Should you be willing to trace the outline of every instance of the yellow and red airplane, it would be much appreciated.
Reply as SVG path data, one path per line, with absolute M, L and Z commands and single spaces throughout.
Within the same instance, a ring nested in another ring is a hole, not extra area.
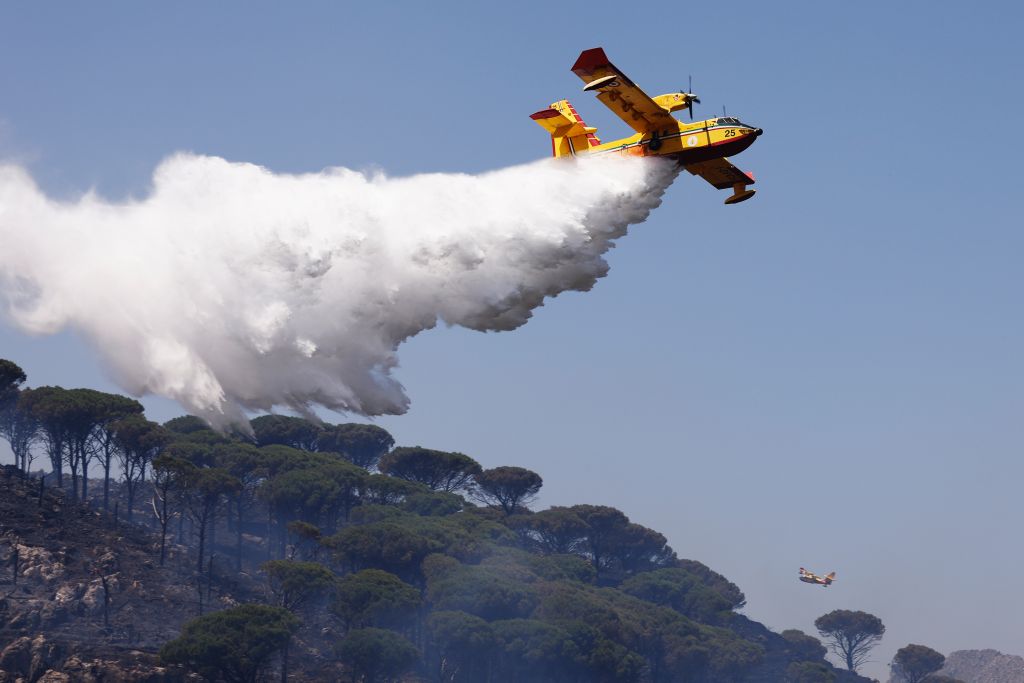
M 558 157 L 614 153 L 636 156 L 656 156 L 670 158 L 684 166 L 691 174 L 698 175 L 718 189 L 733 189 L 733 194 L 725 200 L 726 205 L 742 202 L 756 193 L 747 187 L 755 182 L 753 176 L 735 167 L 726 159 L 743 151 L 762 133 L 761 129 L 742 123 L 736 118 L 726 116 L 688 123 L 676 119 L 670 112 L 688 108 L 692 120 L 692 105 L 701 101 L 691 92 L 675 92 L 651 98 L 609 61 L 602 47 L 583 51 L 571 70 L 585 82 L 583 90 L 596 92 L 598 98 L 635 131 L 633 136 L 602 144 L 593 127 L 588 127 L 568 100 L 561 100 L 530 116 L 551 134 L 553 156 Z
M 821 585 L 827 588 L 834 581 L 836 574 L 834 571 L 824 576 L 820 576 L 808 571 L 802 567 L 799 570 L 799 581 Z

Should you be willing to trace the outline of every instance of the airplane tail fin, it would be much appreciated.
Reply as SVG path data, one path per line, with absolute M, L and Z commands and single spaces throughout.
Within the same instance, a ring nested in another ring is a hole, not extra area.
M 829 583 L 833 582 L 836 576 L 836 572 L 834 571 L 825 576 L 826 581 Z
M 532 114 L 531 118 L 551 134 L 552 138 L 552 151 L 554 157 L 573 156 L 580 152 L 584 152 L 601 143 L 596 134 L 596 128 L 587 127 L 585 123 L 568 100 L 562 100 L 552 104 L 549 108 Z

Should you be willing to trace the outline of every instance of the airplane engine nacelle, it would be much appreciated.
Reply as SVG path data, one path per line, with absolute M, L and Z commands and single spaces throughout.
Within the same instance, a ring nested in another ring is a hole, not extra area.
M 690 94 L 678 92 L 661 95 L 651 98 L 654 102 L 669 112 L 674 112 L 682 109 L 686 109 L 691 98 Z

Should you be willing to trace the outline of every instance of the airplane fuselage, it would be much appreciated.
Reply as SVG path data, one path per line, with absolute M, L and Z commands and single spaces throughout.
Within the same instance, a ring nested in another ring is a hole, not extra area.
M 827 587 L 833 582 L 829 577 L 822 577 L 812 574 L 803 574 L 798 577 L 800 581 L 812 584 L 821 585 Z
M 614 153 L 631 156 L 659 156 L 673 159 L 684 165 L 713 159 L 733 156 L 747 149 L 763 131 L 726 116 L 687 124 L 678 120 L 678 129 L 664 131 L 659 134 L 640 134 L 576 151 L 577 154 L 605 154 Z

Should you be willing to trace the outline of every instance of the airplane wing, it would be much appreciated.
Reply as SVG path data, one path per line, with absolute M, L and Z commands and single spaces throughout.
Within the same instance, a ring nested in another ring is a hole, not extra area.
M 609 61 L 601 47 L 583 51 L 571 70 L 585 82 L 584 90 L 598 90 L 597 98 L 637 132 L 642 134 L 677 129 L 677 122 L 666 109 L 659 105 Z
M 749 185 L 755 182 L 753 176 L 739 169 L 723 157 L 706 161 L 688 164 L 684 167 L 692 174 L 698 175 L 718 189 L 731 189 L 737 184 Z

